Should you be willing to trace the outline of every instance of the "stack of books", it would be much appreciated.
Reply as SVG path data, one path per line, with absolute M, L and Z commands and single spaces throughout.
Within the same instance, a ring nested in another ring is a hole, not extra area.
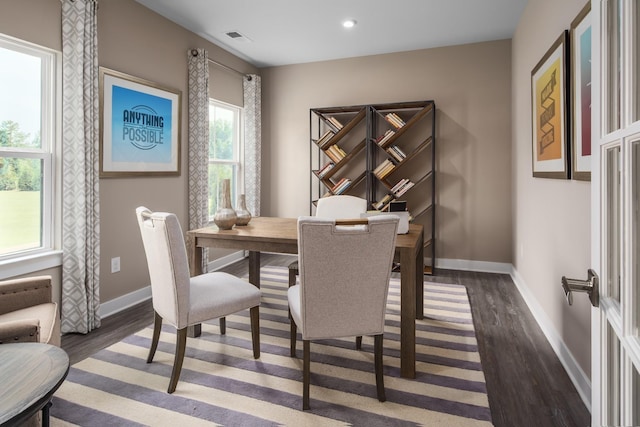
M 379 201 L 373 204 L 374 208 L 378 210 L 382 210 L 393 200 L 393 196 L 390 194 L 385 195 L 380 201 Z
M 386 150 L 393 158 L 399 162 L 403 161 L 406 157 L 406 154 L 396 145 L 392 145 Z
M 334 163 L 338 163 L 341 160 L 346 156 L 346 152 L 339 147 L 335 144 L 334 145 L 330 145 L 327 149 L 324 150 L 324 152 Z
M 394 170 L 395 166 L 389 159 L 386 159 L 375 168 L 373 172 L 379 179 L 382 179 L 388 175 Z
M 328 118 L 327 116 L 327 121 L 332 125 L 338 130 L 342 129 L 343 127 L 342 123 L 341 123 L 333 116 L 329 116 Z
M 395 133 L 396 132 L 390 129 L 389 129 L 382 135 L 376 139 L 376 143 L 380 146 L 384 146 L 384 143 L 390 139 Z
M 397 128 L 400 128 L 405 125 L 405 122 L 395 113 L 388 113 L 385 117 L 386 120 L 390 123 Z
M 322 149 L 326 146 L 335 134 L 336 133 L 332 130 L 327 130 L 316 142 L 318 146 Z
M 396 197 L 400 197 L 401 196 L 412 187 L 416 184 L 412 183 L 409 179 L 405 178 L 405 179 L 400 180 L 397 184 L 392 187 L 391 191 Z
M 319 178 L 321 178 L 327 174 L 335 165 L 332 161 L 330 161 L 321 168 L 316 173 Z
M 342 193 L 350 186 L 351 182 L 352 181 L 348 178 L 344 177 L 338 181 L 331 189 L 331 192 L 335 195 L 341 194 Z

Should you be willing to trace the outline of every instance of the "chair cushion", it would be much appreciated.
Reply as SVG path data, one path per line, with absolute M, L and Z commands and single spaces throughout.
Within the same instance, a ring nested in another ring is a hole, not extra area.
M 196 324 L 207 320 L 226 316 L 235 312 L 260 305 L 261 294 L 260 290 L 248 282 L 230 274 L 221 272 L 214 272 L 204 274 L 191 278 L 190 305 L 188 325 L 177 325 L 181 327 Z
M 0 323 L 11 321 L 31 321 L 38 318 L 40 325 L 39 342 L 60 346 L 60 325 L 58 319 L 57 303 L 45 303 L 14 311 L 0 315 Z

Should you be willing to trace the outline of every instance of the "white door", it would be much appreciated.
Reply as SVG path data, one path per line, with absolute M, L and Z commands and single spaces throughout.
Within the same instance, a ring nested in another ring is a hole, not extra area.
M 640 255 L 639 197 L 640 193 L 640 61 L 640 2 L 636 0 L 591 0 L 592 26 L 592 83 L 592 265 L 600 277 L 600 306 L 592 309 L 592 426 L 640 426 L 640 340 L 639 336 L 640 316 L 640 269 L 638 263 Z

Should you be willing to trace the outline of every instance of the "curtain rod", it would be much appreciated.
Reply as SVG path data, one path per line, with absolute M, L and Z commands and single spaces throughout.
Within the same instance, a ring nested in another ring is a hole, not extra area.
M 230 67 L 226 65 L 213 60 L 209 58 L 207 58 L 208 61 L 218 66 L 227 70 L 243 76 L 246 76 L 250 82 L 253 78 L 249 75 L 241 72 Z M 190 53 L 194 56 L 198 56 L 198 52 L 196 49 L 192 49 Z

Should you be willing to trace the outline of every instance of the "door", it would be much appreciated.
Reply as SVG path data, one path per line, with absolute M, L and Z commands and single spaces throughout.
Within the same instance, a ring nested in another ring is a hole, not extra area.
M 600 277 L 600 306 L 592 309 L 592 426 L 613 425 L 640 426 L 640 340 L 639 336 L 640 316 L 639 248 L 640 234 L 638 210 L 640 206 L 640 35 L 638 29 L 640 10 L 637 0 L 591 0 L 592 26 L 592 101 L 592 265 Z

